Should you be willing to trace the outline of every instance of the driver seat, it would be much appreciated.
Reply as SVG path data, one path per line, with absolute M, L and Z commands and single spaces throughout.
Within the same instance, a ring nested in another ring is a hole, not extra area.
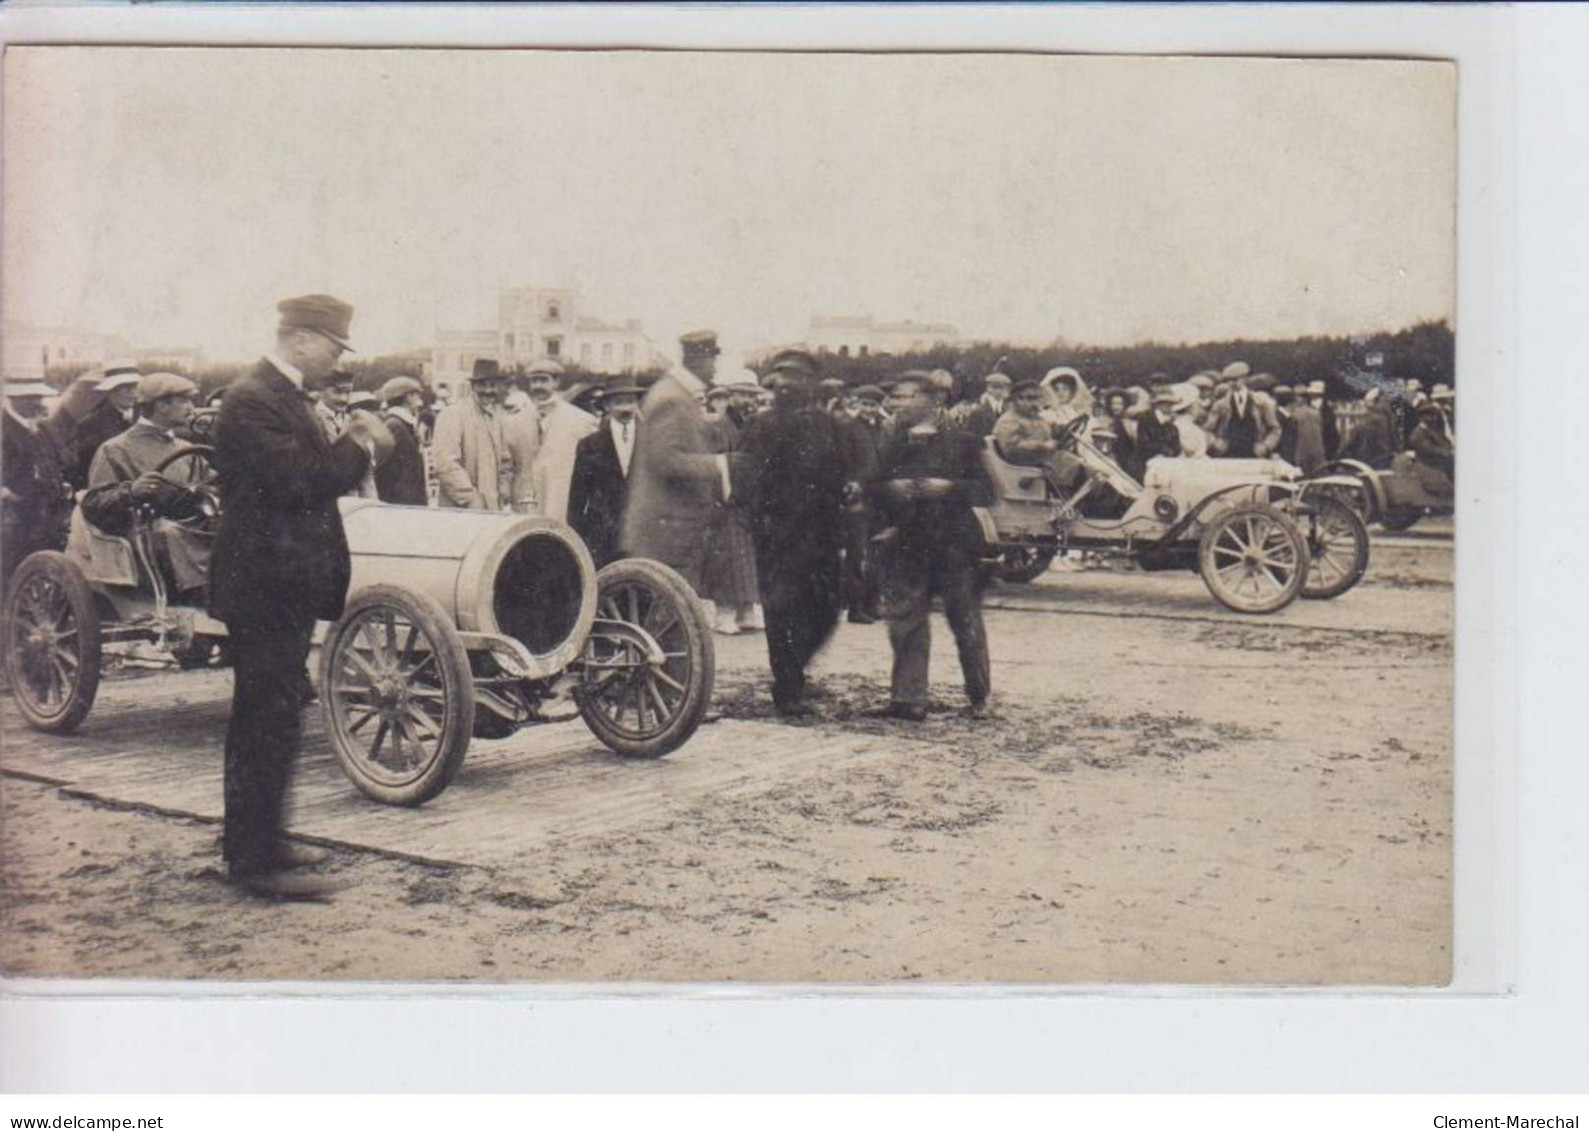
M 87 522 L 80 507 L 74 507 L 70 520 L 66 552 L 78 564 L 89 581 L 107 585 L 137 587 L 142 583 L 135 552 L 128 538 L 104 533 Z

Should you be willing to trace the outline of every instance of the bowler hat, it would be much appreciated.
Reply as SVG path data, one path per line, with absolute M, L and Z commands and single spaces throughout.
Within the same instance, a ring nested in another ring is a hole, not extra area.
M 379 398 L 382 403 L 390 404 L 412 394 L 423 394 L 424 387 L 417 379 L 407 376 L 398 376 L 390 379 L 382 385 L 378 393 Z
M 138 402 L 148 404 L 166 397 L 178 396 L 195 397 L 199 394 L 199 387 L 192 381 L 179 375 L 167 372 L 157 372 L 143 377 L 137 381 L 136 398 Z
M 501 380 L 503 376 L 498 361 L 490 358 L 478 358 L 473 363 L 469 379 L 472 382 L 487 380 Z
M 329 338 L 345 350 L 352 350 L 348 335 L 354 309 L 351 305 L 326 294 L 314 294 L 282 300 L 277 306 L 281 329 L 307 329 L 321 334 Z

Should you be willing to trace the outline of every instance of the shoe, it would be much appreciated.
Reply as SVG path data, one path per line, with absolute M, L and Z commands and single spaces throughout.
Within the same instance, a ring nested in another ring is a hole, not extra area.
M 995 717 L 995 712 L 990 701 L 986 699 L 968 704 L 960 713 L 965 717 L 975 719 L 987 719 Z
M 774 699 L 774 708 L 778 714 L 785 717 L 810 717 L 816 713 L 814 708 L 802 699 L 792 700 L 780 700 Z
M 723 635 L 738 635 L 741 630 L 733 614 L 725 609 L 720 609 L 716 616 L 714 623 L 714 631 Z
M 316 867 L 329 861 L 333 855 L 328 851 L 312 845 L 290 841 L 283 841 L 277 849 L 275 860 L 280 868 L 287 869 Z
M 229 874 L 228 879 L 231 884 L 257 897 L 283 901 L 325 901 L 345 886 L 328 877 L 297 871 L 272 871 L 268 872 L 249 872 Z
M 847 619 L 848 623 L 862 625 L 875 624 L 878 618 L 866 611 L 859 609 L 852 609 L 848 614 Z

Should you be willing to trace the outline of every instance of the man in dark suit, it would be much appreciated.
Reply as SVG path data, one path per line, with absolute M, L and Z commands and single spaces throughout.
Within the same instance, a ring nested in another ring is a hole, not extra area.
M 304 672 L 315 621 L 334 619 L 342 613 L 352 565 L 337 500 L 392 451 L 391 433 L 371 414 L 357 412 L 337 442 L 328 441 L 304 388 L 326 378 L 345 349 L 353 307 L 324 294 L 283 300 L 275 350 L 229 387 L 213 432 L 222 512 L 211 563 L 210 612 L 227 625 L 234 672 L 234 696 L 225 745 L 225 816 L 223 848 L 231 881 L 256 894 L 279 898 L 320 898 L 330 890 L 322 878 L 289 869 L 318 862 L 324 855 L 286 844 L 282 837 L 285 800 L 298 747 Z
M 428 502 L 427 480 L 423 454 L 418 439 L 419 413 L 423 407 L 423 385 L 413 377 L 400 376 L 389 379 L 382 387 L 378 395 L 383 408 L 383 419 L 394 440 L 394 452 L 374 473 L 378 498 L 385 503 L 413 506 L 426 506 Z
M 843 602 L 841 558 L 846 487 L 858 477 L 853 440 L 844 423 L 818 407 L 818 363 L 806 350 L 785 350 L 775 356 L 763 380 L 775 395 L 773 410 L 750 420 L 742 435 L 747 502 L 763 604 L 775 709 L 785 716 L 811 713 L 804 701 L 806 667 L 834 631 Z
M 715 503 L 727 502 L 734 489 L 730 476 L 729 455 L 714 453 L 713 438 L 697 398 L 711 381 L 718 352 L 715 333 L 699 330 L 681 338 L 685 366 L 663 377 L 646 392 L 640 411 L 646 432 L 637 445 L 627 485 L 627 499 L 620 535 L 620 548 L 625 554 L 656 559 L 678 571 L 699 595 L 702 589 L 712 510 Z
M 3 471 L 0 475 L 0 594 L 21 559 L 36 551 L 62 549 L 66 542 L 67 521 L 71 510 L 71 499 L 54 441 L 44 427 L 46 398 L 56 395 L 54 389 L 43 381 L 29 380 L 5 381 L 3 419 L 0 423 L 0 455 L 3 459 Z
M 638 414 L 641 389 L 626 379 L 606 390 L 603 402 L 607 412 L 597 431 L 578 441 L 569 496 L 568 521 L 588 547 L 598 569 L 621 556 L 619 548 L 620 529 L 625 508 L 629 478 L 640 426 Z
M 62 453 L 67 460 L 66 475 L 74 490 L 81 490 L 87 486 L 94 458 L 104 442 L 122 433 L 136 421 L 136 388 L 141 376 L 139 370 L 129 362 L 115 362 L 106 367 L 104 376 L 97 385 L 98 402 L 88 414 L 70 428 L 69 451 Z
M 877 562 L 881 578 L 882 610 L 888 622 L 893 659 L 889 716 L 917 722 L 926 718 L 931 641 L 929 617 L 933 595 L 940 596 L 958 651 L 971 716 L 980 718 L 989 712 L 992 676 L 982 612 L 982 532 L 972 508 L 991 505 L 995 494 L 981 462 L 981 439 L 966 430 L 945 426 L 943 406 L 950 388 L 925 371 L 908 371 L 893 380 L 887 404 L 897 426 L 868 493 L 875 509 Z

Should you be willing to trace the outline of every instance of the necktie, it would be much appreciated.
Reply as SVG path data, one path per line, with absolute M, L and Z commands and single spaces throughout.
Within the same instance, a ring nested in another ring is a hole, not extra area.
M 630 434 L 630 422 L 626 420 L 621 422 L 622 436 L 622 440 L 625 445 L 628 445 Z

